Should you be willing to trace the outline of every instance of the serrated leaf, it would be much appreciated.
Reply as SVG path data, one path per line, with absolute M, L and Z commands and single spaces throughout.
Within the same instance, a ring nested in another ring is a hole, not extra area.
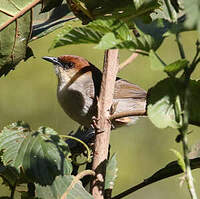
M 15 168 L 19 175 L 24 175 L 26 179 L 31 182 L 37 182 L 43 185 L 51 184 L 56 176 L 63 174 L 70 174 L 72 170 L 71 161 L 64 158 L 70 154 L 67 144 L 61 140 L 57 133 L 52 129 L 44 127 L 40 127 L 38 131 L 31 131 L 29 126 L 22 122 L 17 122 L 19 123 L 14 123 L 8 126 L 3 129 L 0 135 L 0 151 L 3 151 L 1 158 L 3 163 L 5 167 L 10 167 Z
M 175 110 L 174 106 L 175 102 L 177 96 L 179 96 L 181 101 L 183 101 L 184 95 L 185 93 L 183 87 L 184 89 L 184 82 L 180 79 L 172 79 L 168 78 L 159 82 L 153 87 L 148 91 L 147 108 L 147 113 L 149 118 L 152 122 L 153 124 L 159 128 L 165 128 L 167 127 L 178 128 L 180 127 L 175 118 Z M 188 107 L 189 111 L 189 123 L 195 125 L 200 126 L 200 116 L 198 108 L 199 107 L 200 95 L 200 82 L 198 81 L 190 80 L 189 85 Z
M 88 24 L 87 27 L 88 27 L 96 31 L 98 31 L 104 34 L 112 32 L 116 37 L 117 38 L 121 40 L 131 40 L 132 38 L 130 31 L 127 25 L 127 24 L 120 20 L 112 19 L 98 19 Z
M 65 175 L 63 176 L 57 176 L 51 185 L 43 186 L 36 184 L 36 197 L 42 198 L 55 199 L 60 199 L 63 194 L 70 185 L 74 177 L 70 175 Z M 83 187 L 80 181 L 78 181 L 73 187 L 66 197 L 68 199 L 93 199 L 92 195 L 87 192 Z
M 164 71 L 168 73 L 173 76 L 174 76 L 180 71 L 186 67 L 187 67 L 187 66 L 189 62 L 190 61 L 188 61 L 185 59 L 182 59 L 178 60 L 166 66 L 165 65 Z
M 115 181 L 117 176 L 117 172 L 118 170 L 117 165 L 116 154 L 115 155 L 114 153 L 108 162 L 106 170 L 105 185 L 105 189 L 113 189 Z
M 100 19 L 95 21 L 94 21 L 85 26 L 79 27 L 77 27 L 70 29 L 68 27 L 63 29 L 63 30 L 55 39 L 52 44 L 51 49 L 54 48 L 66 45 L 75 44 L 100 44 L 96 47 L 99 48 L 104 49 L 108 49 L 108 47 L 113 47 L 124 40 L 124 39 L 129 40 L 130 40 L 131 36 L 128 28 L 126 24 L 121 21 L 113 19 L 114 20 L 106 20 Z M 109 40 L 109 44 L 107 44 L 108 38 Z
M 184 173 L 186 169 L 186 168 L 183 156 L 179 153 L 181 152 L 176 151 L 178 150 L 172 149 L 170 150 L 174 153 L 178 160 L 177 159 L 178 164 L 181 168 Z
M 165 65 L 164 63 L 157 54 L 154 50 L 150 50 L 149 55 L 150 61 L 150 65 L 153 70 L 163 70 Z

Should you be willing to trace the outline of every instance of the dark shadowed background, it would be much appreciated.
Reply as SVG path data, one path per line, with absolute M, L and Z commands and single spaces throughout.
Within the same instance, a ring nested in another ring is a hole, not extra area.
M 34 130 L 41 126 L 48 126 L 54 129 L 61 134 L 65 134 L 75 129 L 79 126 L 69 118 L 62 110 L 57 102 L 56 95 L 57 79 L 54 72 L 53 66 L 40 58 L 43 56 L 57 56 L 65 54 L 72 54 L 82 56 L 100 68 L 102 68 L 103 58 L 103 51 L 94 49 L 92 45 L 77 45 L 58 48 L 49 52 L 48 49 L 56 33 L 30 43 L 30 47 L 34 50 L 35 58 L 31 58 L 26 62 L 21 62 L 17 67 L 15 71 L 9 73 L 7 76 L 0 79 L 0 130 L 4 126 L 18 120 L 23 120 L 29 123 Z M 142 118 L 136 125 L 119 129 L 112 132 L 111 137 L 111 153 L 117 152 L 118 166 L 119 170 L 116 185 L 113 191 L 114 195 L 142 181 L 151 175 L 157 170 L 176 158 L 170 149 L 175 149 L 181 151 L 181 144 L 174 142 L 178 132 L 170 128 L 162 130 L 157 129 L 147 118 Z M 152 199 L 165 199 L 174 198 L 178 199 L 189 198 L 189 194 L 185 184 L 181 188 L 179 184 L 183 175 L 179 175 L 162 181 L 149 186 L 126 197 L 128 199 L 132 198 L 137 199 L 145 198 Z M 119 76 L 139 85 L 147 90 L 151 87 L 158 81 L 166 77 L 164 72 L 156 71 L 152 71 L 150 67 L 148 58 L 143 56 L 138 56 L 136 60 L 120 72 Z M 163 44 L 158 53 L 166 63 L 171 63 L 179 57 L 174 37 L 169 37 Z M 185 52 L 188 59 L 192 58 L 195 52 L 195 42 L 197 35 L 192 32 L 182 35 L 181 39 L 183 40 Z M 191 125 L 192 132 L 189 136 L 189 140 L 190 144 L 196 144 L 200 139 L 200 129 Z M 193 171 L 197 193 L 200 194 L 199 186 L 200 170 Z M 131 53 L 125 50 L 120 52 L 120 61 L 125 60 Z M 0 188 L 0 196 L 6 195 L 8 189 L 1 185 Z M 198 67 L 195 74 L 195 78 L 199 78 L 200 70 Z

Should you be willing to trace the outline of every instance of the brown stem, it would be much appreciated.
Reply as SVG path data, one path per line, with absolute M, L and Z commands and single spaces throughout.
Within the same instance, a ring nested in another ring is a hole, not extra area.
M 121 63 L 119 67 L 119 71 L 123 69 L 126 65 L 130 64 L 138 55 L 138 53 L 134 53 L 136 52 L 132 53 L 132 55 L 125 60 L 125 61 Z
M 95 179 L 94 177 L 92 181 L 91 192 L 95 199 L 103 199 L 104 197 L 104 191 L 105 177 L 106 167 L 108 152 L 110 135 L 111 125 L 109 118 L 110 116 L 110 110 L 112 103 L 114 91 L 115 82 L 118 69 L 118 49 L 111 49 L 105 51 L 104 61 L 103 78 L 102 76 L 101 90 L 100 95 L 98 101 L 98 115 L 96 135 L 94 151 L 94 156 L 92 169 L 94 170 L 96 174 Z
M 140 110 L 136 111 L 134 110 L 132 111 L 127 111 L 116 113 L 110 116 L 109 119 L 112 120 L 124 117 L 135 116 L 146 116 L 146 111 L 144 110 Z
M 28 11 L 33 7 L 37 5 L 39 3 L 40 3 L 41 0 L 36 0 L 34 1 L 30 4 L 24 7 L 24 9 L 23 9 L 15 15 L 10 19 L 0 26 L 0 31 L 4 29 L 6 27 L 11 23 L 24 14 Z
M 73 181 L 71 183 L 65 192 L 61 197 L 61 199 L 63 199 L 67 198 L 67 196 L 76 183 L 80 181 L 79 180 L 88 175 L 93 175 L 94 177 L 95 173 L 95 172 L 91 170 L 85 170 L 83 171 L 74 177 Z

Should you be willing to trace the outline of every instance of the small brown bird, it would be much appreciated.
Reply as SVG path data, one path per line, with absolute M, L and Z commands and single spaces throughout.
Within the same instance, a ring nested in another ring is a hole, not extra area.
M 90 127 L 92 120 L 93 116 L 96 116 L 97 112 L 97 97 L 99 96 L 102 76 L 102 72 L 97 68 L 85 59 L 81 57 L 72 55 L 65 55 L 57 57 L 49 57 L 45 56 L 43 59 L 50 62 L 54 64 L 56 74 L 58 77 L 58 81 L 57 94 L 58 100 L 61 106 L 68 116 L 80 124 L 86 127 Z M 116 78 L 115 88 L 113 102 L 113 108 L 112 112 L 116 113 L 134 110 L 146 113 L 146 91 L 137 86 L 127 81 L 120 78 Z M 138 117 L 134 116 L 126 117 L 119 118 L 114 120 L 113 123 L 115 127 L 123 126 L 125 125 L 134 123 Z

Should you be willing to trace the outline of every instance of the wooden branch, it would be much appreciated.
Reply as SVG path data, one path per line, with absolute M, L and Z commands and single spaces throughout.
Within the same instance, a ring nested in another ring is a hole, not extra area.
M 110 110 L 112 103 L 114 91 L 114 89 L 116 77 L 118 70 L 118 49 L 112 49 L 105 51 L 104 61 L 103 78 L 102 76 L 101 90 L 100 95 L 98 101 L 98 118 L 97 122 L 96 135 L 94 151 L 94 156 L 92 169 L 94 170 L 96 174 L 95 178 L 93 178 L 91 185 L 91 192 L 95 199 L 103 199 L 104 197 L 104 189 L 105 179 L 106 167 L 108 152 L 110 135 L 111 125 L 109 118 L 110 116 Z
M 111 198 L 114 199 L 119 199 L 123 198 L 132 193 L 151 184 L 167 178 L 177 175 L 181 173 L 183 173 L 183 171 L 179 165 L 180 164 L 176 161 L 174 161 L 168 164 L 163 168 L 162 168 L 156 172 L 150 177 L 146 179 L 142 182 L 128 189 L 117 195 Z M 196 169 L 200 168 L 200 159 L 199 157 L 197 158 L 191 159 L 190 165 L 191 163 L 191 169 Z
M 2 30 L 15 20 L 23 15 L 28 11 L 39 3 L 40 3 L 41 0 L 37 0 L 33 1 L 30 5 L 29 3 L 28 5 L 23 8 L 25 9 L 23 9 L 15 15 L 10 19 L 0 26 L 0 31 Z
M 138 55 L 138 53 L 134 53 L 136 52 L 132 53 L 133 54 L 129 57 L 123 62 L 119 65 L 119 71 L 123 69 L 126 65 L 130 64 Z
M 110 116 L 109 119 L 111 120 L 118 119 L 123 117 L 136 116 L 146 116 L 146 110 L 141 110 L 135 111 L 137 110 L 133 110 L 131 111 L 127 111 L 116 113 Z

